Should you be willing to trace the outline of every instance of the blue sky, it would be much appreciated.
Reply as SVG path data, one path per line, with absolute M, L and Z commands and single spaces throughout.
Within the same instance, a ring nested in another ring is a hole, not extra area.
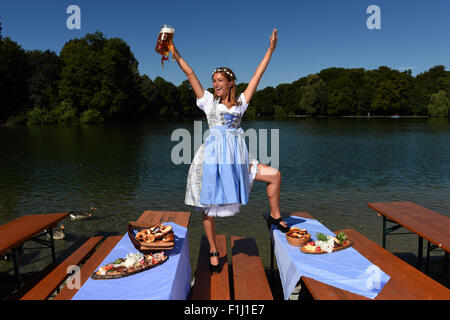
M 97 0 L 93 1 L 81 0 L 0 0 L 0 18 L 3 28 L 3 36 L 9 36 L 25 49 L 49 49 L 59 53 L 66 41 L 100 30 L 107 38 L 120 37 L 128 43 L 139 63 L 139 71 L 153 79 L 158 75 L 178 86 L 186 78 L 175 62 L 168 62 L 163 70 L 160 64 L 160 57 L 154 50 L 157 35 L 162 24 L 169 24 L 175 27 L 175 43 L 181 54 L 192 67 L 205 88 L 211 87 L 210 74 L 216 66 L 229 66 L 236 74 L 239 82 L 248 82 L 267 49 L 272 28 L 277 28 L 279 32 L 278 46 L 258 89 L 283 83 L 289 83 L 309 74 L 316 73 L 325 68 L 334 67 L 375 69 L 382 65 L 401 70 L 411 69 L 414 75 L 421 73 L 438 64 L 444 65 L 450 71 L 450 0 L 392 0 L 388 1 L 372 0 L 297 0 L 293 1 L 239 0 L 216 1 L 140 0 L 115 1 Z M 67 7 L 74 4 L 81 8 L 81 30 L 70 30 L 66 27 Z M 381 30 L 368 30 L 366 20 L 371 15 L 366 13 L 367 6 L 377 4 L 381 10 Z

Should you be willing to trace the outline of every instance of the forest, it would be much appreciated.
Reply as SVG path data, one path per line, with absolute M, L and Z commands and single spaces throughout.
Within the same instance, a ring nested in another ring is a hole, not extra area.
M 195 96 L 187 80 L 177 86 L 161 77 L 152 80 L 146 75 L 139 74 L 137 61 L 127 43 L 121 38 L 106 38 L 100 31 L 66 42 L 59 54 L 49 50 L 25 50 L 9 37 L 2 37 L 0 23 L 0 124 L 17 125 L 67 124 L 142 121 L 156 119 L 198 118 L 205 116 L 199 108 L 195 108 Z M 245 118 L 264 116 L 277 117 L 299 115 L 324 116 L 388 116 L 392 115 L 411 116 L 448 116 L 450 105 L 450 71 L 445 71 L 445 66 L 437 65 L 413 77 L 411 70 L 401 71 L 382 66 L 375 70 L 366 70 L 362 68 L 328 68 L 301 78 L 291 83 L 283 83 L 273 87 L 269 86 L 256 92 L 245 114 Z M 247 83 L 238 83 L 237 89 L 238 94 L 246 88 Z

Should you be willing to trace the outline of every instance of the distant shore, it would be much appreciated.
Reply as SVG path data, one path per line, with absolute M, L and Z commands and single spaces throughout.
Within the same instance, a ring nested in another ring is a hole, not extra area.
M 428 118 L 431 116 L 426 116 L 408 115 L 403 116 L 391 115 L 393 116 L 385 115 L 369 115 L 371 116 L 363 115 L 359 115 L 339 116 L 322 116 L 302 115 L 288 115 L 288 117 L 317 117 L 322 118 L 327 117 L 325 118 L 331 117 L 350 118 L 390 118 L 394 117 L 405 118 Z

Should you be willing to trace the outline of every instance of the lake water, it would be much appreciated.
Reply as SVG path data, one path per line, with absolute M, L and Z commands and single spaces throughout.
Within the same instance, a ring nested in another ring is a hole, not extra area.
M 63 221 L 68 239 L 57 242 L 57 254 L 61 253 L 77 240 L 99 234 L 125 234 L 127 223 L 136 220 L 144 210 L 191 211 L 191 207 L 184 205 L 185 187 L 189 164 L 175 165 L 171 160 L 171 151 L 178 141 L 170 141 L 173 131 L 182 127 L 194 133 L 194 120 L 180 121 L 158 121 L 139 124 L 110 124 L 98 126 L 82 126 L 0 127 L 0 225 L 23 215 L 62 212 L 72 210 L 87 211 L 91 205 L 98 208 L 94 219 L 82 221 Z M 281 212 L 306 211 L 323 222 L 331 230 L 353 228 L 381 245 L 381 220 L 366 203 L 378 201 L 410 201 L 447 215 L 450 207 L 450 128 L 448 119 L 416 118 L 290 118 L 285 120 L 253 121 L 243 122 L 243 129 L 267 129 L 269 143 L 271 129 L 279 129 L 279 168 L 282 174 L 281 201 Z M 217 234 L 255 237 L 265 268 L 270 266 L 269 236 L 261 214 L 269 212 L 269 205 L 266 193 L 266 184 L 257 181 L 252 189 L 249 202 L 236 217 L 216 219 Z M 203 233 L 201 213 L 192 211 L 189 235 L 192 268 L 195 269 L 200 238 Z M 417 252 L 417 236 L 399 236 L 394 240 L 388 237 L 388 249 L 395 252 Z M 49 253 L 45 259 L 38 255 L 31 256 L 30 262 L 49 261 Z M 203 118 L 203 131 L 208 128 Z

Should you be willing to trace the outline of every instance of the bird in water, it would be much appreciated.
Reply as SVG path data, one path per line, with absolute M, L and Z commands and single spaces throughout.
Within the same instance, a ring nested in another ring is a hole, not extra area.
M 53 239 L 56 240 L 63 240 L 65 238 L 64 227 L 65 226 L 61 225 L 59 230 L 54 230 L 53 233 Z M 50 238 L 50 234 L 48 232 L 47 234 L 47 238 Z
M 97 209 L 98 208 L 92 207 L 91 207 L 89 212 L 84 212 L 70 211 L 68 212 L 71 219 L 72 220 L 80 220 L 90 218 L 92 218 L 94 213 Z

